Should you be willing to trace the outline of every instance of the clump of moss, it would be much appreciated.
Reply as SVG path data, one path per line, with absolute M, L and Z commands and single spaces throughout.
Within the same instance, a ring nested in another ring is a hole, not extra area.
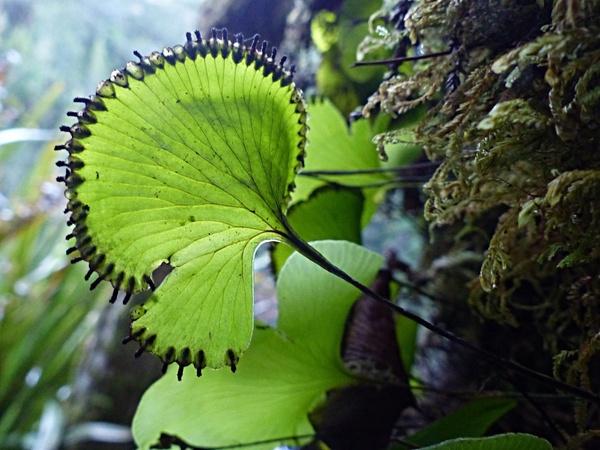
M 469 301 L 477 311 L 488 318 L 517 327 L 525 323 L 535 327 L 547 350 L 555 354 L 555 376 L 597 392 L 600 388 L 592 380 L 598 375 L 600 314 L 600 39 L 600 2 L 596 0 L 506 0 L 494 2 L 486 0 L 420 0 L 412 2 L 393 36 L 409 56 L 411 51 L 431 53 L 447 50 L 448 54 L 405 64 L 395 69 L 363 108 L 366 115 L 376 108 L 395 116 L 421 103 L 431 108 L 417 130 L 417 140 L 425 147 L 428 157 L 441 163 L 426 187 L 425 217 L 435 226 L 462 222 L 466 228 L 492 211 L 497 214 L 478 279 L 469 284 Z M 379 141 L 394 140 L 394 134 L 380 136 Z

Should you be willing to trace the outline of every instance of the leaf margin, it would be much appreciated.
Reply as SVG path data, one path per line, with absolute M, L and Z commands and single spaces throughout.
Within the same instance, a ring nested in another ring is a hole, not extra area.
M 66 237 L 75 240 L 74 245 L 67 250 L 67 254 L 78 252 L 72 263 L 83 261 L 88 263 L 89 270 L 84 279 L 89 280 L 95 271 L 97 278 L 90 284 L 90 289 L 94 289 L 104 280 L 111 282 L 114 291 L 109 302 L 114 303 L 120 290 L 126 291 L 123 303 L 127 303 L 133 294 L 150 288 L 153 292 L 155 287 L 150 270 L 142 274 L 130 273 L 118 268 L 110 258 L 110 248 L 99 248 L 88 229 L 87 218 L 91 208 L 77 197 L 77 187 L 86 181 L 79 173 L 84 166 L 79 154 L 85 150 L 85 139 L 92 135 L 90 127 L 99 122 L 97 116 L 107 110 L 106 102 L 118 96 L 119 89 L 127 89 L 130 83 L 142 81 L 168 66 L 172 66 L 199 58 L 231 58 L 236 65 L 241 64 L 254 68 L 262 77 L 270 79 L 289 91 L 291 105 L 295 105 L 298 127 L 297 148 L 287 150 L 290 154 L 287 167 L 287 186 L 275 213 L 279 220 L 280 229 L 266 230 L 264 234 L 253 237 L 253 249 L 263 241 L 275 239 L 290 243 L 285 235 L 287 223 L 284 214 L 295 186 L 293 181 L 297 172 L 304 166 L 307 126 L 306 106 L 301 92 L 293 83 L 294 68 L 287 69 L 284 65 L 286 57 L 281 58 L 279 63 L 275 62 L 276 50 L 273 46 L 269 55 L 266 41 L 259 47 L 260 36 L 255 35 L 251 45 L 245 46 L 242 34 L 236 35 L 234 43 L 229 40 L 227 30 L 222 28 L 220 38 L 217 29 L 212 29 L 212 38 L 206 39 L 196 30 L 194 40 L 191 33 L 186 33 L 186 44 L 166 48 L 161 52 L 152 52 L 150 56 L 143 56 L 138 52 L 134 52 L 140 62 L 128 62 L 123 69 L 113 71 L 109 79 L 102 81 L 98 86 L 95 94 L 87 98 L 76 98 L 74 102 L 83 103 L 84 107 L 81 111 L 67 113 L 69 117 L 74 117 L 78 120 L 73 126 L 61 126 L 61 131 L 70 133 L 70 139 L 64 144 L 55 146 L 55 150 L 65 150 L 69 153 L 66 161 L 60 161 L 56 164 L 67 169 L 65 175 L 56 179 L 66 185 L 65 195 L 68 200 L 65 213 L 71 215 L 67 223 L 75 228 Z M 186 349 L 179 349 L 176 355 L 164 349 L 156 351 L 155 346 L 156 334 L 147 333 L 144 327 L 135 327 L 133 321 L 140 319 L 147 312 L 139 305 L 131 312 L 132 324 L 131 334 L 123 341 L 138 340 L 141 348 L 136 355 L 146 350 L 156 353 L 163 361 L 165 371 L 168 364 L 176 361 L 180 366 L 179 375 L 184 367 L 193 362 L 199 374 L 207 362 L 200 357 L 191 357 Z M 234 369 L 242 350 L 227 350 L 223 363 Z M 220 367 L 222 363 L 210 361 L 209 366 Z M 244 348 L 248 345 L 252 332 L 251 324 L 248 340 Z

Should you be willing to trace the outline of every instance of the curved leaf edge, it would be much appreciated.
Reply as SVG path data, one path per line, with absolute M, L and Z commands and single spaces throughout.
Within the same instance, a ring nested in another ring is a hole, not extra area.
M 127 304 L 133 294 L 149 289 L 156 290 L 151 272 L 139 277 L 115 270 L 115 264 L 110 261 L 110 256 L 98 249 L 88 231 L 86 220 L 90 207 L 78 199 L 77 187 L 86 181 L 77 173 L 85 165 L 77 155 L 85 150 L 85 139 L 92 134 L 88 126 L 97 122 L 96 112 L 108 111 L 104 100 L 117 97 L 116 87 L 127 88 L 132 80 L 142 81 L 146 78 L 155 74 L 166 66 L 185 62 L 188 58 L 194 61 L 198 58 L 215 58 L 220 55 L 223 59 L 232 58 L 235 64 L 245 64 L 259 72 L 266 78 L 271 78 L 274 83 L 279 82 L 282 88 L 292 85 L 293 89 L 290 102 L 295 105 L 300 127 L 296 158 L 297 162 L 287 189 L 283 204 L 289 204 L 295 185 L 292 178 L 304 167 L 306 136 L 308 131 L 306 105 L 301 90 L 293 85 L 295 66 L 285 67 L 286 55 L 276 62 L 277 49 L 273 46 L 269 51 L 267 41 L 260 42 L 260 35 L 254 35 L 251 45 L 245 46 L 243 34 L 236 34 L 233 42 L 229 40 L 227 29 L 218 30 L 213 27 L 211 37 L 207 39 L 198 31 L 186 33 L 186 43 L 164 48 L 162 52 L 155 51 L 146 57 L 136 51 L 132 52 L 140 61 L 129 61 L 124 68 L 113 71 L 108 79 L 102 81 L 98 84 L 95 94 L 88 97 L 75 97 L 74 102 L 83 104 L 83 110 L 67 112 L 67 116 L 76 118 L 77 122 L 70 126 L 61 126 L 59 130 L 71 134 L 66 143 L 55 146 L 56 151 L 67 150 L 67 159 L 56 162 L 56 166 L 66 168 L 65 176 L 58 176 L 57 181 L 65 184 L 65 196 L 68 200 L 64 214 L 70 214 L 66 225 L 74 227 L 65 239 L 75 239 L 74 245 L 67 250 L 67 256 L 76 253 L 80 254 L 72 258 L 71 263 L 86 261 L 90 267 L 84 278 L 87 282 L 95 272 L 98 277 L 90 284 L 90 290 L 94 289 L 104 280 L 110 281 L 113 287 L 110 303 L 114 303 L 120 291 L 124 291 L 123 304 Z M 199 358 L 174 361 L 168 355 L 160 356 L 164 363 L 163 372 L 171 362 L 177 362 L 181 368 L 193 363 L 199 373 L 206 364 Z M 151 345 L 156 336 L 146 336 L 135 356 L 137 356 Z M 123 342 L 140 339 L 144 333 L 131 333 Z M 238 358 L 230 354 L 230 365 L 233 371 Z M 135 321 L 135 307 L 130 316 Z
M 474 438 L 459 438 L 448 440 L 432 446 L 422 447 L 422 450 L 482 450 L 486 449 L 491 450 L 513 450 L 525 448 L 532 450 L 552 450 L 552 445 L 546 439 L 533 435 L 525 433 L 506 433 L 493 436 Z

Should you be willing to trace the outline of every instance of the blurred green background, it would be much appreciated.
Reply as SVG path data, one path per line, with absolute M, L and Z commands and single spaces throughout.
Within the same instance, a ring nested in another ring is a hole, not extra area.
M 74 97 L 92 95 L 98 82 L 133 58 L 132 49 L 146 54 L 165 45 L 173 45 L 183 41 L 185 32 L 198 26 L 199 1 L 141 0 L 62 0 L 56 1 L 0 0 L 0 449 L 109 448 L 127 448 L 131 446 L 126 417 L 136 405 L 120 404 L 101 393 L 94 378 L 98 374 L 110 381 L 111 373 L 99 373 L 113 367 L 110 353 L 99 352 L 103 338 L 113 342 L 113 335 L 126 334 L 126 326 L 113 333 L 110 328 L 122 316 L 126 316 L 129 307 L 107 308 L 109 295 L 106 285 L 92 292 L 82 278 L 86 269 L 83 265 L 71 265 L 65 251 L 68 246 L 63 188 L 54 179 L 60 174 L 54 163 L 65 156 L 52 148 L 67 139 L 67 135 L 58 131 L 60 125 L 74 123 L 64 113 L 78 107 L 71 102 Z M 131 373 L 133 379 L 158 376 L 157 370 L 140 363 Z M 101 417 L 92 413 L 99 405 L 111 413 L 109 417 Z M 128 364 L 134 350 L 128 347 Z M 124 379 L 122 389 L 127 390 L 128 382 Z

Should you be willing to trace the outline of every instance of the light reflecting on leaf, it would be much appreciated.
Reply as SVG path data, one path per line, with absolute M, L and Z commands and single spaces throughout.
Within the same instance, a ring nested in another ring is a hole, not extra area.
M 199 372 L 204 366 L 217 368 L 227 364 L 234 370 L 239 358 L 250 342 L 253 322 L 252 261 L 256 247 L 266 240 L 284 240 L 287 230 L 284 215 L 295 174 L 303 162 L 306 127 L 303 100 L 291 81 L 292 75 L 257 38 L 246 48 L 240 35 L 233 44 L 224 31 L 208 40 L 188 34 L 186 45 L 167 48 L 131 63 L 99 85 L 96 96 L 80 100 L 86 107 L 76 115 L 78 124 L 64 128 L 72 137 L 62 148 L 69 151 L 65 181 L 76 243 L 73 248 L 98 276 L 92 287 L 104 279 L 130 294 L 153 286 L 150 274 L 163 263 L 174 268 L 145 305 L 135 310 L 130 338 L 138 340 L 143 348 L 160 356 L 165 364 L 176 362 L 182 367 L 193 364 Z
M 340 353 L 340 346 L 346 318 L 352 304 L 360 294 L 357 290 L 296 253 L 288 259 L 282 270 L 277 288 L 280 305 L 280 317 L 278 329 L 258 326 L 251 345 L 241 361 L 235 375 L 223 370 L 218 371 L 206 370 L 200 379 L 186 375 L 179 383 L 171 372 L 162 378 L 147 391 L 139 405 L 133 425 L 134 436 L 140 448 L 147 448 L 158 440 L 161 432 L 177 436 L 190 444 L 198 446 L 224 446 L 313 433 L 307 415 L 331 388 L 356 382 L 343 368 Z M 337 265 L 362 282 L 368 284 L 373 280 L 383 260 L 380 256 L 357 245 L 345 242 L 324 241 L 315 243 L 315 248 Z M 273 448 L 273 443 L 261 448 Z

